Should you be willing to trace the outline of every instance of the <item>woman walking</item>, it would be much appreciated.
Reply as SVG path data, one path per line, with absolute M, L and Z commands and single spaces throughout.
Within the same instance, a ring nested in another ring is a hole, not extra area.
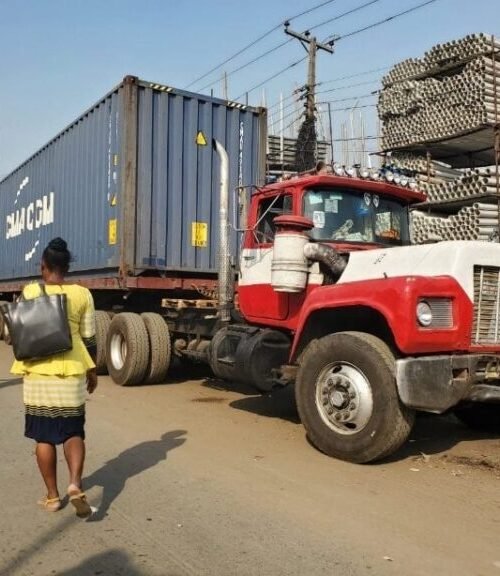
M 85 455 L 85 394 L 94 392 L 97 385 L 97 376 L 94 362 L 96 349 L 94 304 L 90 291 L 78 284 L 66 284 L 64 277 L 69 270 L 71 255 L 64 240 L 56 237 L 48 245 L 42 254 L 41 273 L 47 294 L 66 293 L 68 318 L 72 336 L 72 347 L 70 351 L 39 360 L 14 362 L 11 372 L 23 376 L 23 392 L 25 408 L 25 436 L 36 441 L 36 456 L 38 465 L 47 490 L 46 496 L 37 503 L 47 511 L 53 512 L 61 509 L 61 500 L 57 484 L 57 460 L 56 445 L 62 444 L 69 472 L 68 498 L 81 518 L 91 515 L 91 509 L 81 488 L 81 484 Z M 23 298 L 28 299 L 40 296 L 39 284 L 28 284 L 23 291 Z

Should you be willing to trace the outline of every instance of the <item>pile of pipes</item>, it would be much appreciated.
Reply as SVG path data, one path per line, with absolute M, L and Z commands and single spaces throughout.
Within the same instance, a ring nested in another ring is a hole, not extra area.
M 454 179 L 446 178 L 434 175 L 418 174 L 416 178 L 420 190 L 426 193 L 428 202 L 445 202 L 462 199 L 465 200 L 478 196 L 492 196 L 497 194 L 497 179 L 495 173 L 495 168 L 486 167 L 473 169 L 457 170 L 458 174 Z
M 382 145 L 386 149 L 394 149 L 434 140 L 441 140 L 478 129 L 482 126 L 494 124 L 500 121 L 500 40 L 480 34 L 433 47 L 422 59 L 408 59 L 396 65 L 382 80 L 383 88 L 380 93 L 378 104 L 378 114 L 383 123 Z
M 425 156 L 408 153 L 394 152 L 390 157 L 391 167 L 410 176 L 416 180 L 418 189 L 426 194 L 428 202 L 445 202 L 462 199 L 466 200 L 476 196 L 497 195 L 497 180 L 495 166 L 471 169 L 455 169 L 442 162 L 428 160 Z
M 470 206 L 461 208 L 457 214 L 445 217 L 430 213 L 414 210 L 411 215 L 412 225 L 412 243 L 419 244 L 447 240 L 470 240 L 497 241 L 499 228 L 498 208 L 497 204 L 475 203 Z

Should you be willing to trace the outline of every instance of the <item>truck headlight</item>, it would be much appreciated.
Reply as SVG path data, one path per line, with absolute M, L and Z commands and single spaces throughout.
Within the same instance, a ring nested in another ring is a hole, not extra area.
M 432 309 L 428 302 L 424 301 L 420 301 L 417 305 L 416 309 L 416 313 L 417 319 L 420 325 L 424 327 L 428 327 L 431 325 L 433 318 Z

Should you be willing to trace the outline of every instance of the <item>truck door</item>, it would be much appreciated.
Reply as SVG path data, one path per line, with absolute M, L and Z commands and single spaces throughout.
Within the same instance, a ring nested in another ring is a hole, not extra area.
M 289 295 L 285 293 L 279 293 L 274 291 L 271 285 L 271 266 L 275 231 L 274 218 L 282 214 L 292 213 L 292 195 L 282 192 L 278 195 L 263 197 L 259 202 L 256 214 L 256 224 L 253 230 L 247 232 L 244 249 L 242 251 L 240 269 L 239 291 L 240 307 L 243 314 L 254 318 L 276 319 L 281 320 L 287 319 L 289 306 Z

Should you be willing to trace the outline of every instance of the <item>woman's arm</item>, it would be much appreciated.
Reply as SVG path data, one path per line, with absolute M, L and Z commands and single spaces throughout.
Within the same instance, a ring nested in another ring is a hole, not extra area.
M 97 353 L 95 319 L 95 312 L 93 299 L 91 293 L 87 289 L 87 300 L 80 322 L 80 334 L 86 348 L 94 363 L 95 363 Z M 93 393 L 97 386 L 98 382 L 96 368 L 93 368 L 87 371 L 87 389 L 89 393 Z

